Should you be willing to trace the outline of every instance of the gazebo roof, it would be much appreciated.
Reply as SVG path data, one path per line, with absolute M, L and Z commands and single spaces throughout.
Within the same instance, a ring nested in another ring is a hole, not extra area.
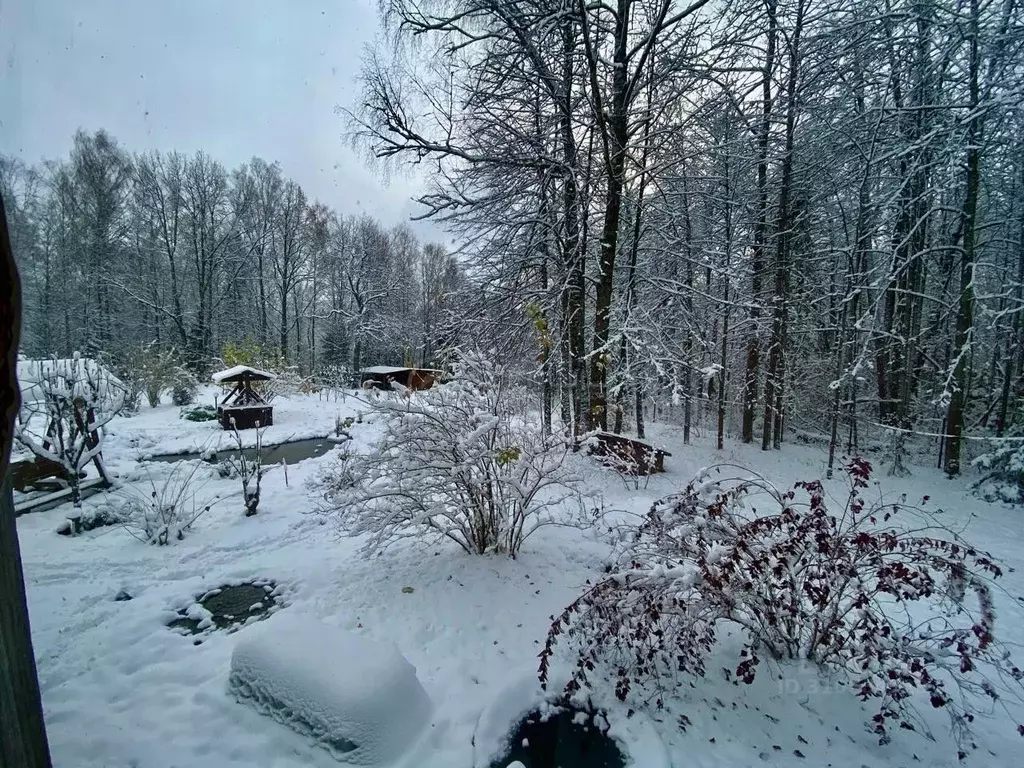
M 367 368 L 362 369 L 361 373 L 375 375 L 385 375 L 409 371 L 416 371 L 432 373 L 440 373 L 441 371 L 436 369 L 409 367 L 381 366 L 372 366 Z
M 276 379 L 277 375 L 273 373 L 266 372 L 243 365 L 237 365 L 227 369 L 213 374 L 211 378 L 216 384 L 235 383 L 245 381 L 262 381 Z

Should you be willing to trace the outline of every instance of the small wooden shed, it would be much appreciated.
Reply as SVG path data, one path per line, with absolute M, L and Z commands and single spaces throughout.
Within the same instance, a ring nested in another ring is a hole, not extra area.
M 440 370 L 405 367 L 379 366 L 372 366 L 361 371 L 362 387 L 390 389 L 393 382 L 412 390 L 423 390 L 431 388 L 441 374 Z
M 222 386 L 232 386 L 231 390 L 218 407 L 218 419 L 224 429 L 236 428 L 240 430 L 269 426 L 273 424 L 273 408 L 259 392 L 253 388 L 253 383 L 270 381 L 277 378 L 275 374 L 262 371 L 243 365 L 238 365 L 212 375 L 213 381 Z
M 607 432 L 598 431 L 592 434 L 586 443 L 588 454 L 604 457 L 607 463 L 624 474 L 635 475 L 647 475 L 664 472 L 664 458 L 672 454 L 642 441 L 630 438 L 626 436 Z

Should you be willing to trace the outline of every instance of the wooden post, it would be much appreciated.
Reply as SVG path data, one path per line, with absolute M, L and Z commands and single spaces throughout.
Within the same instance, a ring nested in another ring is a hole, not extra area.
M 0 477 L 4 486 L 0 490 L 0 768 L 50 768 L 51 764 L 41 704 L 16 527 L 12 492 L 6 476 L 13 439 L 13 425 L 21 402 L 17 381 L 17 350 L 20 336 L 21 306 L 20 284 L 10 242 L 3 200 L 0 196 L 0 286 L 6 286 L 0 294 L 0 346 L 4 351 L 0 363 Z

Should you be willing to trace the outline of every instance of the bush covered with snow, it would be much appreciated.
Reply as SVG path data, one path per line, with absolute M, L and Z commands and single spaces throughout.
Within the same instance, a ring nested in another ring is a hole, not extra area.
M 191 404 L 195 401 L 198 394 L 198 382 L 194 376 L 186 370 L 181 369 L 172 383 L 171 388 L 171 395 L 172 403 L 177 406 L 186 406 Z
M 81 479 L 85 468 L 93 463 L 104 480 L 108 480 L 102 461 L 103 429 L 124 406 L 125 390 L 122 383 L 94 360 L 82 357 L 77 351 L 72 358 L 37 361 L 20 360 L 18 364 L 18 376 L 22 392 L 22 407 L 14 427 L 14 438 L 35 456 L 59 464 L 67 477 L 76 511 L 81 509 Z
M 1008 441 L 997 442 L 995 449 L 977 457 L 972 463 L 983 471 L 983 477 L 974 484 L 975 491 L 987 501 L 1002 502 L 1017 505 L 1024 505 L 1024 435 L 1018 435 Z
M 333 514 L 347 535 L 368 535 L 367 551 L 375 552 L 398 539 L 431 535 L 453 541 L 469 553 L 501 552 L 515 557 L 526 538 L 546 524 L 581 524 L 586 513 L 575 479 L 564 466 L 572 447 L 561 436 L 543 435 L 540 425 L 521 415 L 527 410 L 511 387 L 505 370 L 478 352 L 464 355 L 451 382 L 422 392 L 403 391 L 371 395 L 372 417 L 383 424 L 382 440 L 366 455 L 343 454 L 343 459 L 322 477 L 326 512 Z
M 162 479 L 157 479 L 147 470 L 148 488 L 141 486 L 127 486 L 118 494 L 121 501 L 119 512 L 122 523 L 131 534 L 143 542 L 163 546 L 177 540 L 182 540 L 187 532 L 200 516 L 212 507 L 198 498 L 201 486 L 197 474 L 203 462 L 182 462 L 175 463 L 170 472 Z
M 180 414 L 180 418 L 192 422 L 199 422 L 216 421 L 218 417 L 217 409 L 213 406 L 200 404 L 195 406 L 183 408 Z
M 193 402 L 197 385 L 194 377 L 182 364 L 180 355 L 174 347 L 160 345 L 156 341 L 128 348 L 120 357 L 117 366 L 120 375 L 130 386 L 132 390 L 144 393 L 150 407 L 155 408 L 160 404 L 162 395 L 169 389 L 177 393 L 182 402 L 174 401 L 178 405 L 183 405 Z M 186 399 L 186 392 L 193 392 L 190 399 Z
M 292 617 L 249 630 L 232 653 L 229 687 L 240 701 L 250 703 L 263 713 L 313 739 L 338 759 L 348 764 L 375 765 L 387 763 L 407 751 L 429 720 L 432 704 L 417 678 L 415 669 L 391 644 L 374 641 L 307 618 Z
M 945 709 L 955 738 L 964 750 L 971 746 L 971 722 L 984 708 L 1003 707 L 1007 696 L 1021 701 L 1024 677 L 996 637 L 992 582 L 1002 571 L 990 556 L 930 523 L 922 508 L 901 500 L 868 502 L 864 497 L 872 469 L 866 461 L 854 460 L 847 468 L 850 484 L 846 502 L 834 513 L 827 508 L 823 487 L 819 481 L 797 483 L 793 489 L 782 493 L 760 478 L 700 477 L 679 493 L 654 504 L 632 536 L 621 568 L 590 588 L 553 621 L 541 659 L 540 676 L 546 682 L 556 644 L 566 640 L 572 644 L 577 666 L 566 692 L 581 690 L 601 670 L 609 670 L 621 701 L 643 691 L 661 708 L 665 690 L 686 675 L 703 676 L 721 632 L 738 628 L 746 640 L 732 673 L 738 682 L 752 683 L 762 658 L 807 660 L 827 669 L 864 701 L 877 707 L 870 724 L 882 744 L 889 742 L 894 728 L 927 731 L 919 705 Z M 756 494 L 761 513 L 748 510 L 745 501 Z
M 59 535 L 72 536 L 98 528 L 119 525 L 123 522 L 120 511 L 116 505 L 108 503 L 87 507 L 60 522 L 55 530 Z

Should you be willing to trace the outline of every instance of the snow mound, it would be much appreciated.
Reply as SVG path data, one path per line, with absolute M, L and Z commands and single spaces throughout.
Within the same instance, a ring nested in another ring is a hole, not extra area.
M 433 706 L 417 678 L 415 669 L 390 643 L 379 643 L 305 617 L 270 623 L 251 631 L 237 645 L 232 656 L 229 686 L 236 697 L 293 729 L 315 740 L 336 758 L 350 764 L 373 765 L 389 762 L 407 750 L 428 720 Z

